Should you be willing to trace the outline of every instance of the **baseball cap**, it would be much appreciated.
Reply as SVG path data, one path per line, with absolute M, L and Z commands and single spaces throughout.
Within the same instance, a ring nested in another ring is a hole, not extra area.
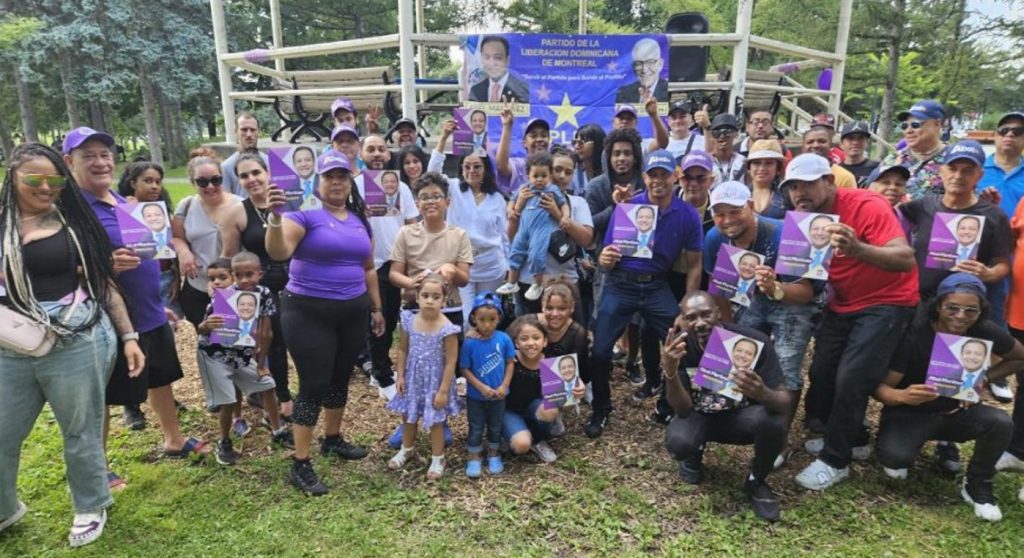
M 693 113 L 692 104 L 687 100 L 678 100 L 673 102 L 670 106 L 668 114 L 678 111 L 682 111 L 688 113 Z
M 896 171 L 902 176 L 904 180 L 909 180 L 911 175 L 910 170 L 903 166 L 898 164 L 886 165 L 880 164 L 869 174 L 866 180 L 867 185 L 876 181 L 883 175 L 891 171 Z
M 694 167 L 700 167 L 707 171 L 712 171 L 713 167 L 713 163 L 710 156 L 707 152 L 700 150 L 693 150 L 683 157 L 679 163 L 682 172 Z
M 635 119 L 638 113 L 633 105 L 629 104 L 617 104 L 615 107 L 615 111 L 614 116 L 618 117 L 621 113 L 626 112 L 630 113 Z
M 936 292 L 937 297 L 942 297 L 949 294 L 956 293 L 965 293 L 974 294 L 982 298 L 986 296 L 986 288 L 983 282 L 977 277 L 968 273 L 962 272 L 956 272 L 946 277 L 938 286 Z
M 851 135 L 860 134 L 871 136 L 868 123 L 863 121 L 857 121 L 848 123 L 842 127 L 840 135 L 841 139 Z
M 831 163 L 826 159 L 815 153 L 804 153 L 792 159 L 786 169 L 785 177 L 780 186 L 784 186 L 791 181 L 805 181 L 807 182 L 817 180 L 823 176 L 832 174 Z
M 645 158 L 644 165 L 645 172 L 649 172 L 654 169 L 659 168 L 667 171 L 671 173 L 675 172 L 676 166 L 675 159 L 671 152 L 662 149 L 649 152 Z
M 739 130 L 739 124 L 737 119 L 734 115 L 727 113 L 723 113 L 715 116 L 711 124 L 711 130 L 727 127 Z
M 99 139 L 109 147 L 113 147 L 115 143 L 113 136 L 105 132 L 98 131 L 88 127 L 79 127 L 69 132 L 64 139 L 62 147 L 64 154 L 68 154 L 88 141 L 92 139 Z
M 550 132 L 550 125 L 545 119 L 541 118 L 534 118 L 529 120 L 524 130 L 524 133 L 528 133 L 535 125 L 544 125 L 542 126 Z
M 781 144 L 775 140 L 757 140 L 750 144 L 750 150 L 746 160 L 749 161 L 763 159 L 775 159 L 783 161 L 785 160 L 782 150 Z
M 354 114 L 357 114 L 357 112 L 352 101 L 349 99 L 344 97 L 340 97 L 335 99 L 332 103 L 331 108 L 331 116 L 335 115 L 338 110 L 343 109 Z
M 332 142 L 339 136 L 344 133 L 349 133 L 358 140 L 359 136 L 355 129 L 347 125 L 336 125 L 333 130 L 330 138 Z
M 818 113 L 812 117 L 811 127 L 826 127 L 835 130 L 835 118 L 832 114 L 826 113 Z
M 743 183 L 736 181 L 728 181 L 720 184 L 713 189 L 710 196 L 710 206 L 714 207 L 719 204 L 724 204 L 736 207 L 744 207 L 752 198 L 750 189 Z
M 997 124 L 997 128 L 998 127 L 1002 126 L 1006 120 L 1013 118 L 1024 120 L 1024 109 L 1019 110 L 1015 110 L 1007 113 L 1001 116 Z
M 972 161 L 979 167 L 983 167 L 986 157 L 983 147 L 977 141 L 971 140 L 963 140 L 955 144 L 948 146 L 943 153 L 944 164 L 948 164 L 954 161 L 964 159 Z
M 340 168 L 351 172 L 352 168 L 351 164 L 345 155 L 332 149 L 318 156 L 317 163 L 317 174 L 324 174 L 332 170 Z
M 474 297 L 470 315 L 472 315 L 478 308 L 487 307 L 493 308 L 497 311 L 500 323 L 503 316 L 501 297 L 492 291 L 486 291 L 479 294 Z
M 416 123 L 411 119 L 403 117 L 397 120 L 385 134 L 385 139 L 390 142 L 393 135 L 400 127 L 405 126 L 411 127 L 414 130 L 418 130 Z
M 912 116 L 920 120 L 928 120 L 933 119 L 942 120 L 944 117 L 944 108 L 938 101 L 932 100 L 921 100 L 916 103 L 907 110 L 900 112 L 897 116 L 898 121 L 903 121 Z

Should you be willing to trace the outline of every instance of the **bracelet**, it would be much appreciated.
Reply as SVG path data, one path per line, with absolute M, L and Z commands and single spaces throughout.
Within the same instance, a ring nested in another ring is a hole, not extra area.
M 382 309 L 378 307 L 375 307 L 370 309 L 370 313 L 381 312 L 382 312 Z
M 141 338 L 138 332 L 133 331 L 119 336 L 123 344 L 129 341 L 137 341 Z
M 267 226 L 274 228 L 281 228 L 284 220 L 280 216 L 276 216 L 276 220 L 272 217 L 267 217 Z

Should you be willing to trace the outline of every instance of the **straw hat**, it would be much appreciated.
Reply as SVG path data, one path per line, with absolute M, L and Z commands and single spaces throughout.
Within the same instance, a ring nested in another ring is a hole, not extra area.
M 782 150 L 781 144 L 776 140 L 768 139 L 766 140 L 756 140 L 751 144 L 747 161 L 763 159 L 775 159 L 781 161 L 785 160 Z

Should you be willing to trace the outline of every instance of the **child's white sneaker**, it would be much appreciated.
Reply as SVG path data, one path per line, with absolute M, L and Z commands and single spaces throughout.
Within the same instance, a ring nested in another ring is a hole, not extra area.
M 519 290 L 518 284 L 511 282 L 507 282 L 496 288 L 495 292 L 500 295 L 509 295 L 517 293 Z
M 524 295 L 525 298 L 530 301 L 534 301 L 539 300 L 543 292 L 543 287 L 538 283 L 533 283 L 529 288 Z

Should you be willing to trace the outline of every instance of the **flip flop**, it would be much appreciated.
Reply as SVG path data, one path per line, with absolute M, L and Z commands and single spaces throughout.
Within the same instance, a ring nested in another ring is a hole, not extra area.
M 201 461 L 209 451 L 202 451 L 207 447 L 207 443 L 190 436 L 180 450 L 164 450 L 164 456 L 169 458 L 180 459 L 192 459 L 197 461 Z
M 126 481 L 113 471 L 108 470 L 107 475 L 108 485 L 111 492 L 115 492 L 123 490 L 128 487 Z

